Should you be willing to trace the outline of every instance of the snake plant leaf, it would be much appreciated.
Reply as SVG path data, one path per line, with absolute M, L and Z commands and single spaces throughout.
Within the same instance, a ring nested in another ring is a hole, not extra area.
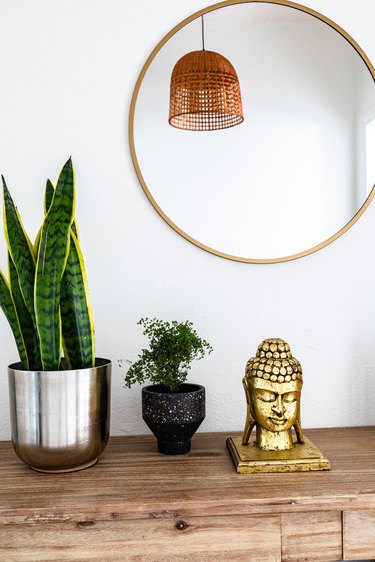
M 83 258 L 78 241 L 75 235 L 71 231 L 70 250 L 61 285 L 61 295 L 60 304 L 61 308 L 62 330 L 64 345 L 64 353 L 68 368 L 80 368 L 93 367 L 95 362 L 95 353 L 93 319 L 88 289 L 87 280 Z
M 17 314 L 19 323 L 28 357 L 29 365 L 29 370 L 41 370 L 41 362 L 37 332 L 31 316 L 25 304 L 20 288 L 18 274 L 9 253 L 8 254 L 9 280 L 10 284 L 10 288 Z
M 15 305 L 8 282 L 2 272 L 0 270 L 0 305 L 11 327 L 16 343 L 23 368 L 29 371 L 29 362 L 27 353 Z
M 33 245 L 33 250 L 34 256 L 37 256 L 38 254 L 39 247 L 41 234 L 42 230 L 42 226 L 38 231 L 38 232 Z
M 44 203 L 44 211 L 45 215 L 47 214 L 52 202 L 54 194 L 55 189 L 52 183 L 49 179 L 47 179 L 45 192 Z M 78 228 L 75 218 L 74 220 L 71 227 L 73 231 L 73 232 L 79 241 L 79 235 Z M 38 232 L 38 234 L 34 244 L 34 250 L 35 248 L 35 244 L 39 243 L 38 242 L 38 236 L 40 236 L 40 232 Z M 37 255 L 37 253 L 34 254 Z
M 93 367 L 95 362 L 93 319 L 89 296 L 87 280 L 83 258 L 78 241 L 78 230 L 75 220 L 71 228 L 70 250 L 61 284 L 60 306 L 62 326 L 63 346 L 67 368 L 80 368 Z M 44 202 L 44 210 L 47 214 L 53 199 L 55 189 L 51 181 L 47 179 Z
M 45 191 L 44 202 L 44 214 L 46 215 L 48 212 L 50 208 L 53 198 L 55 190 L 55 189 L 52 183 L 49 179 L 47 179 Z
M 60 306 L 61 281 L 69 254 L 71 225 L 73 221 L 75 204 L 75 184 L 73 166 L 70 158 L 64 166 L 60 174 L 54 194 L 51 205 L 44 221 L 41 234 L 37 261 L 35 287 L 35 310 L 38 334 L 40 343 L 41 357 L 43 370 L 59 370 L 61 351 L 61 329 Z
M 53 199 L 55 189 L 51 181 L 47 178 L 44 200 L 44 215 L 47 214 Z M 34 255 L 37 256 L 38 254 L 39 247 L 42 229 L 43 225 L 40 229 L 39 229 L 33 245 Z
M 73 233 L 79 242 L 79 232 L 76 220 L 74 220 L 72 224 L 71 229 Z
M 4 229 L 8 250 L 17 272 L 21 292 L 27 308 L 35 325 L 34 301 L 35 258 L 32 245 L 24 229 L 18 212 L 15 206 L 6 184 L 4 177 L 2 175 L 3 187 L 3 199 L 4 203 L 3 207 Z

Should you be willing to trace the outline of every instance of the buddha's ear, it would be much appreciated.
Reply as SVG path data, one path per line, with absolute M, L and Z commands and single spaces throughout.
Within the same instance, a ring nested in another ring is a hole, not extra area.
M 247 410 L 245 426 L 243 435 L 242 440 L 242 445 L 247 445 L 249 441 L 251 433 L 255 425 L 255 421 L 253 417 L 252 408 L 252 404 L 251 400 L 250 395 L 249 381 L 248 381 L 246 374 L 242 380 L 245 391 L 247 403 Z
M 250 404 L 250 392 L 248 380 L 246 376 L 247 375 L 245 375 L 242 380 L 245 391 L 247 403 Z
M 298 412 L 296 417 L 296 421 L 293 427 L 294 427 L 296 433 L 297 441 L 300 443 L 304 443 L 304 439 L 301 426 L 300 403 L 298 407 Z
M 243 379 L 243 383 L 245 391 L 248 408 L 248 415 L 249 417 L 251 413 L 251 423 L 255 422 L 253 415 L 253 410 L 252 406 L 251 395 L 252 389 L 250 388 L 250 384 L 249 379 L 245 376 Z

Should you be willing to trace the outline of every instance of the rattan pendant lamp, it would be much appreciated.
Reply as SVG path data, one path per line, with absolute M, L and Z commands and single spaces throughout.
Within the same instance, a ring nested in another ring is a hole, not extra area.
M 231 63 L 223 56 L 216 52 L 205 50 L 204 37 L 204 23 L 202 15 L 202 50 L 190 52 L 178 60 L 172 72 L 170 88 L 170 99 L 169 122 L 174 128 L 196 131 L 205 131 L 228 128 L 240 124 L 244 119 L 243 115 L 239 81 L 235 70 Z

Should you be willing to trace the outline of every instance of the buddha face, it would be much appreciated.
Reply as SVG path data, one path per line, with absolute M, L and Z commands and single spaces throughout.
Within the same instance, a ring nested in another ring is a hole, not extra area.
M 280 382 L 273 382 L 255 377 L 250 380 L 250 394 L 252 415 L 257 425 L 271 432 L 283 432 L 289 430 L 295 424 L 299 412 L 300 396 L 302 385 L 302 380 L 278 383 Z

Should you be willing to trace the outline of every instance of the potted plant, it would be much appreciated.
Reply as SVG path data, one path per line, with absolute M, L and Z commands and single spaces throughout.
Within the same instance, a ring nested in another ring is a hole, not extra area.
M 197 384 L 185 383 L 192 360 L 202 359 L 206 353 L 212 353 L 212 348 L 208 342 L 198 336 L 190 321 L 180 323 L 176 321 L 167 322 L 156 319 L 143 318 L 137 323 L 143 327 L 143 334 L 149 338 L 149 349 L 143 349 L 137 361 L 131 365 L 125 376 L 125 386 L 130 387 L 137 382 L 141 384 L 148 380 L 154 384 L 142 388 L 142 405 L 143 419 L 157 438 L 159 452 L 172 455 L 187 453 L 191 447 L 191 438 L 205 417 L 205 390 L 203 386 Z
M 75 180 L 72 162 L 70 158 L 62 169 L 55 188 L 48 179 L 46 186 L 44 205 L 45 218 L 33 245 L 23 227 L 20 216 L 3 178 L 4 229 L 8 249 L 9 279 L 0 271 L 0 305 L 8 320 L 14 335 L 21 362 L 10 365 L 8 369 L 12 439 L 16 454 L 33 469 L 44 472 L 64 472 L 82 469 L 94 464 L 107 443 L 109 432 L 111 362 L 105 359 L 95 359 L 94 329 L 84 264 L 78 238 L 77 226 L 74 220 L 75 200 Z

